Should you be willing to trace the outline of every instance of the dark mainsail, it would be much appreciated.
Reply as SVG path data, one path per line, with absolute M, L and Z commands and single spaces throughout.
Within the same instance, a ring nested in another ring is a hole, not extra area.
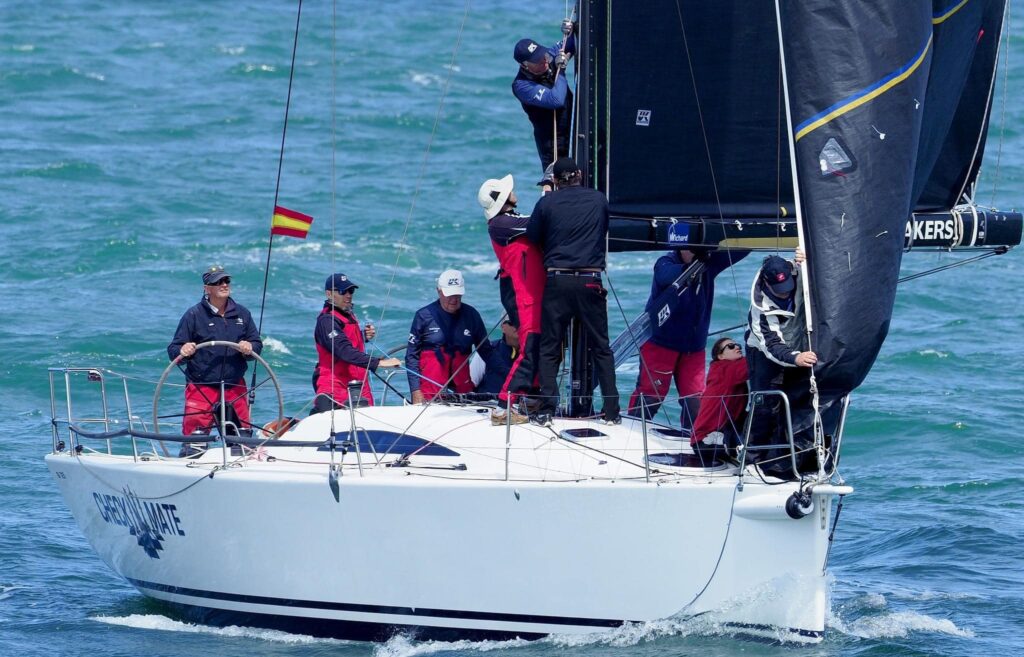
M 791 170 L 796 170 L 804 245 L 808 254 L 813 349 L 820 355 L 816 375 L 824 409 L 861 384 L 888 331 L 902 254 L 909 245 L 975 246 L 994 236 L 1019 244 L 1021 216 L 995 212 L 963 218 L 953 212 L 979 174 L 1006 0 L 780 0 L 781 27 L 772 2 L 648 0 L 643 3 L 585 0 L 580 4 L 579 108 L 575 151 L 592 185 L 606 192 L 613 220 L 609 239 L 613 250 L 663 249 L 682 233 L 692 242 L 730 246 L 792 247 L 796 237 L 796 199 Z M 783 95 L 783 58 L 791 124 Z M 795 168 L 790 165 L 790 126 L 794 140 Z M 808 426 L 807 415 L 796 417 L 797 429 Z

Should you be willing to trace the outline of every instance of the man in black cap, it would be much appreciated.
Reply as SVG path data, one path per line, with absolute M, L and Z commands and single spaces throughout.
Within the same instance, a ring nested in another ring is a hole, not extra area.
M 204 295 L 202 300 L 183 315 L 167 351 L 171 361 L 180 355 L 186 362 L 185 408 L 182 429 L 184 436 L 196 433 L 207 434 L 218 421 L 213 412 L 214 406 L 221 401 L 221 384 L 224 384 L 226 402 L 234 411 L 241 429 L 248 429 L 250 417 L 244 377 L 247 367 L 247 358 L 262 351 L 260 336 L 249 311 L 231 298 L 231 276 L 222 266 L 214 265 L 203 273 Z M 241 351 L 228 347 L 211 347 L 197 350 L 197 344 L 216 340 L 238 343 Z
M 619 397 L 615 382 L 614 357 L 609 345 L 606 294 L 600 278 L 606 265 L 606 241 L 609 221 L 607 201 L 604 195 L 594 189 L 581 186 L 582 174 L 573 159 L 564 157 L 555 162 L 553 169 L 556 191 L 544 196 L 537 202 L 527 226 L 527 238 L 543 250 L 547 279 L 542 303 L 539 372 L 542 398 L 537 420 L 546 425 L 556 408 L 559 396 L 556 382 L 557 370 L 562 357 L 562 341 L 570 320 L 575 319 L 587 335 L 604 401 L 603 411 L 605 422 L 612 424 L 620 423 Z
M 326 300 L 316 322 L 314 337 L 318 360 L 313 372 L 313 385 L 316 395 L 311 415 L 343 406 L 349 398 L 348 384 L 352 381 L 361 381 L 360 403 L 373 406 L 373 399 L 368 379 L 367 368 L 374 371 L 379 367 L 399 367 L 401 363 L 400 359 L 371 357 L 365 353 L 365 340 L 373 340 L 376 335 L 376 328 L 371 324 L 363 331 L 353 311 L 353 295 L 359 287 L 344 274 L 336 273 L 327 278 L 325 284 Z
M 534 136 L 542 170 L 546 171 L 556 158 L 555 149 L 557 135 L 557 155 L 567 155 L 573 96 L 565 76 L 566 64 L 576 50 L 575 38 L 572 34 L 574 25 L 570 20 L 562 22 L 562 30 L 565 38 L 551 47 L 544 47 L 531 39 L 520 39 L 514 49 L 514 58 L 520 65 L 518 73 L 512 84 L 513 93 L 520 102 L 533 126 Z
M 751 303 L 745 340 L 748 347 L 748 361 L 751 392 L 782 390 L 788 368 L 811 368 L 817 361 L 817 355 L 808 346 L 802 295 L 797 287 L 798 265 L 804 258 L 802 250 L 798 248 L 794 263 L 776 255 L 766 257 L 754 280 L 751 291 Z M 750 446 L 772 444 L 777 424 L 776 417 L 779 410 L 777 398 L 769 397 L 765 403 L 755 406 L 751 427 Z

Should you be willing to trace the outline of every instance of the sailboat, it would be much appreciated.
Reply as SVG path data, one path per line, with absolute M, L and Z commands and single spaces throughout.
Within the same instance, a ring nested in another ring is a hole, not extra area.
M 920 248 L 1004 250 L 1021 242 L 1022 215 L 977 207 L 971 200 L 987 132 L 1005 4 L 1000 0 L 799 3 L 616 2 L 588 0 L 577 7 L 579 48 L 573 149 L 590 185 L 606 193 L 612 215 L 610 249 L 652 251 L 697 244 L 723 249 L 805 249 L 810 340 L 820 358 L 813 399 L 794 399 L 784 435 L 793 478 L 768 477 L 745 457 L 706 465 L 693 458 L 680 429 L 638 417 L 610 426 L 567 412 L 550 426 L 490 425 L 490 405 L 470 401 L 338 409 L 255 435 L 221 440 L 197 458 L 172 458 L 163 447 L 191 439 L 161 430 L 155 400 L 152 422 L 136 419 L 125 378 L 98 367 L 50 369 L 53 446 L 44 459 L 80 528 L 100 558 L 141 592 L 200 622 L 267 627 L 321 636 L 378 640 L 405 631 L 421 638 L 534 638 L 550 634 L 607 632 L 631 623 L 704 616 L 727 628 L 789 641 L 820 642 L 826 629 L 828 559 L 842 499 L 854 489 L 836 474 L 851 391 L 863 381 L 886 335 L 903 252 Z M 642 566 L 648 555 L 686 555 L 685 565 L 650 570 Z M 796 469 L 801 437 L 817 457 L 813 469 Z M 124 429 L 112 410 L 123 390 Z

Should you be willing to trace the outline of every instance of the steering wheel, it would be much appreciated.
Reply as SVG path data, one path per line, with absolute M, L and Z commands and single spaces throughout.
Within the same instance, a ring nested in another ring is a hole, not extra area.
M 250 355 L 261 365 L 266 369 L 267 373 L 275 388 L 278 405 L 278 417 L 276 421 L 279 429 L 270 436 L 271 439 L 277 438 L 292 425 L 285 421 L 283 410 L 283 395 L 277 378 L 269 364 L 258 354 L 253 351 Z M 155 433 L 160 433 L 158 406 L 163 385 L 174 367 L 185 358 L 179 354 L 164 370 L 155 389 L 153 401 L 153 425 Z M 202 343 L 196 345 L 196 350 L 212 347 L 229 347 L 241 353 L 242 349 L 236 342 L 214 340 Z

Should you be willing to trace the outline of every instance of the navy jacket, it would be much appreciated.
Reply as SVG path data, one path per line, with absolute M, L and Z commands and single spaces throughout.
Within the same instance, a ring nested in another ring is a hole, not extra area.
M 667 321 L 660 326 L 652 324 L 651 343 L 683 353 L 691 353 L 705 350 L 711 318 L 716 277 L 731 265 L 749 255 L 750 251 L 717 251 L 709 254 L 698 283 L 690 286 L 678 299 Z M 650 311 L 655 300 L 687 267 L 680 258 L 677 251 L 673 250 L 659 258 L 655 264 L 651 293 L 646 309 Z
M 475 347 L 485 361 L 490 354 L 491 346 L 487 338 L 488 333 L 480 315 L 472 306 L 463 303 L 457 313 L 451 314 L 441 308 L 438 300 L 416 311 L 412 321 L 405 359 L 410 391 L 420 390 L 421 384 L 419 374 L 423 373 L 420 359 L 429 353 L 431 358 L 438 361 L 461 360 L 468 359 Z M 468 380 L 468 363 L 464 374 Z
M 345 327 L 329 310 L 331 306 L 330 302 L 324 302 L 324 311 L 317 318 L 314 333 L 314 342 L 332 354 L 335 359 L 361 367 L 376 370 L 381 358 L 371 356 L 354 346 L 344 331 Z M 358 321 L 352 313 L 346 313 L 339 310 L 338 312 L 351 319 L 351 324 Z
M 499 394 L 507 378 L 512 365 L 518 354 L 518 350 L 508 345 L 502 337 L 490 342 L 491 348 L 491 354 L 484 359 L 485 365 L 484 375 L 474 391 L 480 393 Z
M 586 268 L 604 270 L 606 262 L 606 238 L 609 224 L 608 205 L 605 196 L 597 190 L 576 185 L 561 188 L 540 198 L 533 210 L 527 226 L 527 238 L 543 250 L 545 268 L 579 269 Z
M 215 340 L 235 342 L 244 341 L 250 342 L 255 353 L 259 354 L 262 350 L 262 341 L 249 311 L 229 297 L 226 305 L 224 317 L 219 316 L 205 299 L 187 310 L 180 320 L 172 341 L 166 349 L 171 361 L 178 356 L 183 345 L 188 342 L 201 343 Z M 187 382 L 195 384 L 219 384 L 221 380 L 232 384 L 243 378 L 247 368 L 246 358 L 230 347 L 211 347 L 198 350 L 191 358 L 185 360 Z

